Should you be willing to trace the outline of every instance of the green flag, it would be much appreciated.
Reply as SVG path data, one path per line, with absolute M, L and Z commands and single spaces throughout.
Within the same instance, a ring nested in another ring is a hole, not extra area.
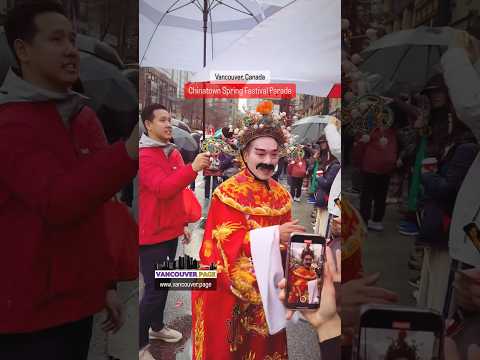
M 317 183 L 317 178 L 318 164 L 318 160 L 315 160 L 311 176 L 310 186 L 309 189 L 309 193 L 312 194 L 316 193 L 318 184 Z
M 422 163 L 425 158 L 427 145 L 427 137 L 422 137 L 420 142 L 418 151 L 416 157 L 413 174 L 412 181 L 409 193 L 408 202 L 408 211 L 417 211 L 417 206 L 418 196 L 420 189 Z

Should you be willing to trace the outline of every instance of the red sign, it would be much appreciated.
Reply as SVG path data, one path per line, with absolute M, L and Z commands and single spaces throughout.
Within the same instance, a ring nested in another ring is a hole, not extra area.
M 200 83 L 186 83 L 184 87 L 184 95 L 186 99 L 213 98 L 263 98 L 286 99 L 290 99 L 296 96 L 296 84 L 281 84 L 277 83 L 273 84 L 220 83 L 210 83 L 202 82 Z
M 333 98 L 341 98 L 341 84 L 335 84 L 330 91 L 327 97 L 332 99 Z

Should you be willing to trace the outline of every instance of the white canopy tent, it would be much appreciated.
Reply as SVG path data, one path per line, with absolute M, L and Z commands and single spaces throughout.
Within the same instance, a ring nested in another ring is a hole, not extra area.
M 191 71 L 199 71 L 203 66 L 203 56 L 205 47 L 207 64 L 216 56 L 222 52 L 268 16 L 281 9 L 281 2 L 272 4 L 253 0 L 206 0 L 207 6 L 204 10 L 204 0 L 139 0 L 139 57 L 141 66 L 159 67 Z M 207 24 L 206 40 L 204 44 L 204 11 L 207 15 Z

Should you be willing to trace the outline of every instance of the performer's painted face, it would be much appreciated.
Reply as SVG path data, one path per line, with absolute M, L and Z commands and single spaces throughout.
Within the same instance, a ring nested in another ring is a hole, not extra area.
M 158 109 L 153 112 L 153 119 L 145 121 L 145 125 L 148 131 L 148 135 L 153 139 L 158 140 L 164 142 L 168 142 L 172 137 L 172 133 L 171 118 L 169 112 L 162 109 Z
M 303 263 L 305 267 L 310 268 L 312 264 L 313 260 L 313 259 L 310 255 L 306 255 L 304 258 Z
M 258 178 L 262 180 L 267 180 L 272 177 L 276 166 L 279 160 L 279 151 L 277 141 L 270 137 L 260 137 L 260 138 L 253 140 L 248 147 L 244 157 L 249 168 L 254 174 Z

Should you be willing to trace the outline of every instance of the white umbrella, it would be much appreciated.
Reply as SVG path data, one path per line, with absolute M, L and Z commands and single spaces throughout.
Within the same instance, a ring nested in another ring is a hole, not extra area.
M 401 91 L 415 91 L 421 89 L 432 76 L 438 72 L 437 67 L 443 54 L 453 39 L 457 30 L 447 27 L 427 27 L 423 26 L 415 29 L 401 31 L 389 34 L 374 42 L 362 53 L 365 59 L 359 69 L 364 73 L 380 75 L 374 83 L 370 85 L 370 92 L 379 94 L 394 93 Z
M 204 65 L 204 51 L 206 64 L 265 18 L 264 12 L 271 14 L 279 10 L 281 6 L 273 4 L 261 4 L 255 0 L 139 0 L 139 56 L 142 66 L 160 67 L 192 71 L 199 71 Z
M 341 7 L 339 1 L 323 0 L 296 0 L 266 19 L 236 42 L 230 48 L 214 59 L 214 61 L 194 76 L 192 81 L 209 81 L 209 71 L 214 70 L 243 70 L 247 71 L 264 70 L 270 70 L 272 82 L 296 83 L 298 93 L 320 96 L 326 96 L 334 85 L 340 82 L 341 48 Z

